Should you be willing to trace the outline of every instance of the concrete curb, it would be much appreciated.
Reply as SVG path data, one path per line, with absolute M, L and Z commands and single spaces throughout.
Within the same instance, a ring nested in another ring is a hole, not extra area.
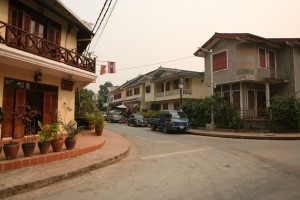
M 61 181 L 73 177 L 71 178 L 81 175 L 90 171 L 95 170 L 108 165 L 115 163 L 120 160 L 124 158 L 128 155 L 130 149 L 129 144 L 126 139 L 121 136 L 118 136 L 122 138 L 122 150 L 116 154 L 109 155 L 107 158 L 103 159 L 99 159 L 99 162 L 91 162 L 84 166 L 81 166 L 74 170 L 70 170 L 66 172 L 63 171 L 55 175 L 29 182 L 24 183 L 1 189 L 0 190 L 0 198 L 3 198 L 14 195 L 30 191 Z M 78 157 L 75 158 L 70 158 L 74 160 L 73 161 L 77 159 Z M 101 149 L 97 150 L 98 151 L 102 151 L 102 147 Z M 62 161 L 57 161 L 57 163 Z M 91 152 L 91 154 L 93 153 L 95 152 Z
M 266 140 L 300 140 L 300 135 L 298 136 L 293 136 L 285 135 L 287 136 L 273 134 L 267 133 L 258 133 L 260 134 L 255 133 L 255 135 L 243 134 L 244 133 L 238 134 L 224 133 L 220 133 L 198 132 L 188 131 L 187 133 L 191 134 L 192 135 L 197 135 L 213 137 L 227 138 L 236 139 L 247 139 Z

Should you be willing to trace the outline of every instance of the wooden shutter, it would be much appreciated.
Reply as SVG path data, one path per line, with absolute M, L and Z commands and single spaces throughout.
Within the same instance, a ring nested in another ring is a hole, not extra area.
M 43 123 L 44 125 L 48 124 L 51 124 L 52 120 L 52 94 L 48 92 L 44 92 L 43 110 Z
M 275 78 L 275 53 L 271 51 L 268 52 L 269 56 L 269 61 L 270 75 L 271 78 Z
M 227 69 L 227 52 L 225 51 L 218 53 L 214 55 L 213 56 L 213 71 L 218 71 L 222 70 Z
M 16 89 L 15 92 L 15 110 L 20 113 L 24 112 L 25 111 L 26 97 L 26 90 L 24 89 Z M 22 121 L 18 117 L 14 117 L 14 138 L 22 138 L 24 135 L 24 125 Z
M 58 95 L 56 94 L 52 94 L 52 111 L 51 116 L 52 114 L 51 120 L 52 118 L 51 122 L 53 123 L 57 122 L 57 115 L 58 99 Z
M 4 121 L 2 125 L 2 138 L 5 137 L 12 137 L 13 129 L 13 121 L 14 103 L 14 89 L 11 87 L 4 87 L 3 98 L 3 105 L 4 117 Z
M 259 66 L 262 68 L 266 68 L 266 56 L 265 49 L 259 49 L 259 63 L 260 61 Z
M 30 43 L 29 38 L 28 40 L 25 33 L 26 32 L 28 33 L 30 33 L 30 26 L 31 20 L 31 16 L 24 12 L 23 11 L 22 26 L 22 30 L 25 31 L 25 32 L 20 33 L 22 34 L 21 37 L 21 41 L 25 48 L 29 46 L 29 41 Z

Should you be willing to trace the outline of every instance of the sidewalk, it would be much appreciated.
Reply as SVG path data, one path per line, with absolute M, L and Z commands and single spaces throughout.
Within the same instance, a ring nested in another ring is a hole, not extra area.
M 4 198 L 16 194 L 36 189 L 58 181 L 79 175 L 84 173 L 113 163 L 127 156 L 129 149 L 129 144 L 126 139 L 115 133 L 107 129 L 103 130 L 103 136 L 95 136 L 92 140 L 97 140 L 102 141 L 101 144 L 105 144 L 101 148 L 91 152 L 71 158 L 61 160 L 43 164 L 7 171 L 0 173 L 0 198 Z M 88 141 L 80 142 L 84 137 L 78 140 L 77 148 L 85 148 L 84 143 L 86 145 Z M 47 154 L 58 154 L 53 152 Z
M 300 140 L 300 133 L 269 133 L 249 132 L 228 132 L 223 130 L 217 131 L 219 130 L 213 131 L 208 131 L 204 129 L 191 129 L 187 131 L 187 133 L 195 135 L 207 136 L 214 137 L 230 138 L 241 139 L 251 139 L 270 140 Z

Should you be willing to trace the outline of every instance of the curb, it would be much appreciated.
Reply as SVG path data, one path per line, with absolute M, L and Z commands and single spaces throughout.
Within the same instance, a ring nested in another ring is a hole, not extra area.
M 186 132 L 192 135 L 197 135 L 213 137 L 227 138 L 236 139 L 247 139 L 266 140 L 300 140 L 300 135 L 298 136 L 278 136 L 268 133 L 263 133 L 255 135 L 251 135 L 235 134 L 227 134 L 215 133 L 199 132 L 195 132 L 190 131 Z
M 124 151 L 119 153 L 116 155 L 112 155 L 108 158 L 99 162 L 93 163 L 90 164 L 76 169 L 77 170 L 72 170 L 68 172 L 64 172 L 56 175 L 45 178 L 39 180 L 33 181 L 26 183 L 17 185 L 3 189 L 0 189 L 0 198 L 3 198 L 22 193 L 34 190 L 60 181 L 82 175 L 83 174 L 103 167 L 117 162 L 118 161 L 126 157 L 128 154 L 130 150 L 129 144 L 126 139 L 126 146 Z M 103 150 L 102 149 L 102 148 L 98 150 L 99 151 Z

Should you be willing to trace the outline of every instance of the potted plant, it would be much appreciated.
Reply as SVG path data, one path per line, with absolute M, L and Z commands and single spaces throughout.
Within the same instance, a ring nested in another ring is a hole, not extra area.
M 63 143 L 64 143 L 62 135 L 62 133 L 60 130 L 59 132 L 58 123 L 54 123 L 50 126 L 54 126 L 52 127 L 51 136 L 51 146 L 54 152 L 60 152 L 62 149 Z
M 95 131 L 97 135 L 97 136 L 101 136 L 103 131 L 104 125 L 105 127 L 106 122 L 104 118 L 99 110 L 97 110 L 95 116 Z
M 18 153 L 19 147 L 19 143 L 17 142 L 10 141 L 9 143 L 5 143 L 3 147 L 4 153 L 6 157 L 7 160 L 16 159 Z
M 85 118 L 88 124 L 88 128 L 89 130 L 93 130 L 94 129 L 95 119 L 95 115 L 94 114 L 86 113 L 85 116 Z
M 48 124 L 43 126 L 41 122 L 39 121 L 38 120 L 38 124 L 41 130 L 38 133 L 39 136 L 38 141 L 38 147 L 40 151 L 41 154 L 45 154 L 48 153 L 51 144 L 51 140 L 52 132 L 55 131 L 56 127 L 56 125 L 54 124 Z
M 35 128 L 36 118 L 39 113 L 38 112 L 36 109 L 32 109 L 29 105 L 25 105 L 25 107 L 23 111 L 22 112 L 16 111 L 15 114 L 16 117 L 21 120 L 24 125 L 25 141 L 26 142 L 22 143 L 22 151 L 23 149 L 24 156 L 29 157 L 33 155 L 35 147 L 35 137 L 34 132 L 35 134 Z
M 73 120 L 71 120 L 66 124 L 64 123 L 62 124 L 63 130 L 67 132 L 67 136 L 64 142 L 65 142 L 66 149 L 69 150 L 73 149 L 76 143 L 76 137 L 78 133 L 79 133 L 82 128 L 83 127 L 78 127 L 77 129 L 77 122 Z

